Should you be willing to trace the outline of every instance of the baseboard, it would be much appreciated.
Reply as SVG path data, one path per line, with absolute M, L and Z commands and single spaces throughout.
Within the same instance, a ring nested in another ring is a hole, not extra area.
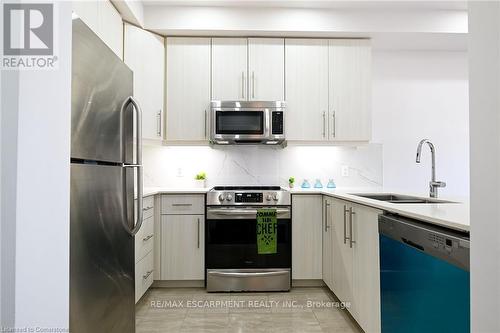
M 321 287 L 325 286 L 325 284 L 323 280 L 319 279 L 301 279 L 297 280 L 292 280 L 292 287 Z
M 200 288 L 204 288 L 205 286 L 205 281 L 203 280 L 155 280 L 153 283 L 152 287 L 157 288 L 189 288 L 193 287 Z

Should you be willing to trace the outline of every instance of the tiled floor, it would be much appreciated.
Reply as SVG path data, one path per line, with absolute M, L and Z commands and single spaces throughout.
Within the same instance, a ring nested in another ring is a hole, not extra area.
M 153 332 L 233 332 L 237 333 L 284 332 L 288 333 L 297 332 L 360 332 L 360 330 L 344 310 L 339 309 L 339 305 L 330 292 L 324 288 L 307 287 L 309 288 L 293 288 L 289 293 L 206 293 L 204 289 L 196 288 L 151 288 L 136 307 L 136 333 Z

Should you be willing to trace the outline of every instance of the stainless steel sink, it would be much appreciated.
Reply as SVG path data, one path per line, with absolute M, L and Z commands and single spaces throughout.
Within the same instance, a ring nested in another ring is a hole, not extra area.
M 425 198 L 410 196 L 394 194 L 389 193 L 367 194 L 360 194 L 352 193 L 351 195 L 362 197 L 370 199 L 388 202 L 398 204 L 425 204 L 448 203 L 452 203 L 452 202 L 444 200 L 429 198 Z

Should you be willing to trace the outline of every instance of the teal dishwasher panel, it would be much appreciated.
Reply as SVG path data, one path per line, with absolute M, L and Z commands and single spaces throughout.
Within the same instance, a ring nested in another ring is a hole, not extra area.
M 433 333 L 431 332 L 442 333 L 448 332 L 452 333 L 470 332 L 470 275 L 467 271 L 404 243 L 392 239 L 380 234 L 380 260 L 382 329 L 382 333 Z

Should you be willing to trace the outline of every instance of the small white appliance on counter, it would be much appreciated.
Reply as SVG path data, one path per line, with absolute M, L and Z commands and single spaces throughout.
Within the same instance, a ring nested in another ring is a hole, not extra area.
M 284 147 L 286 145 L 284 128 L 285 112 L 286 104 L 282 101 L 211 101 L 210 140 L 211 144 L 253 144 L 280 145 Z

